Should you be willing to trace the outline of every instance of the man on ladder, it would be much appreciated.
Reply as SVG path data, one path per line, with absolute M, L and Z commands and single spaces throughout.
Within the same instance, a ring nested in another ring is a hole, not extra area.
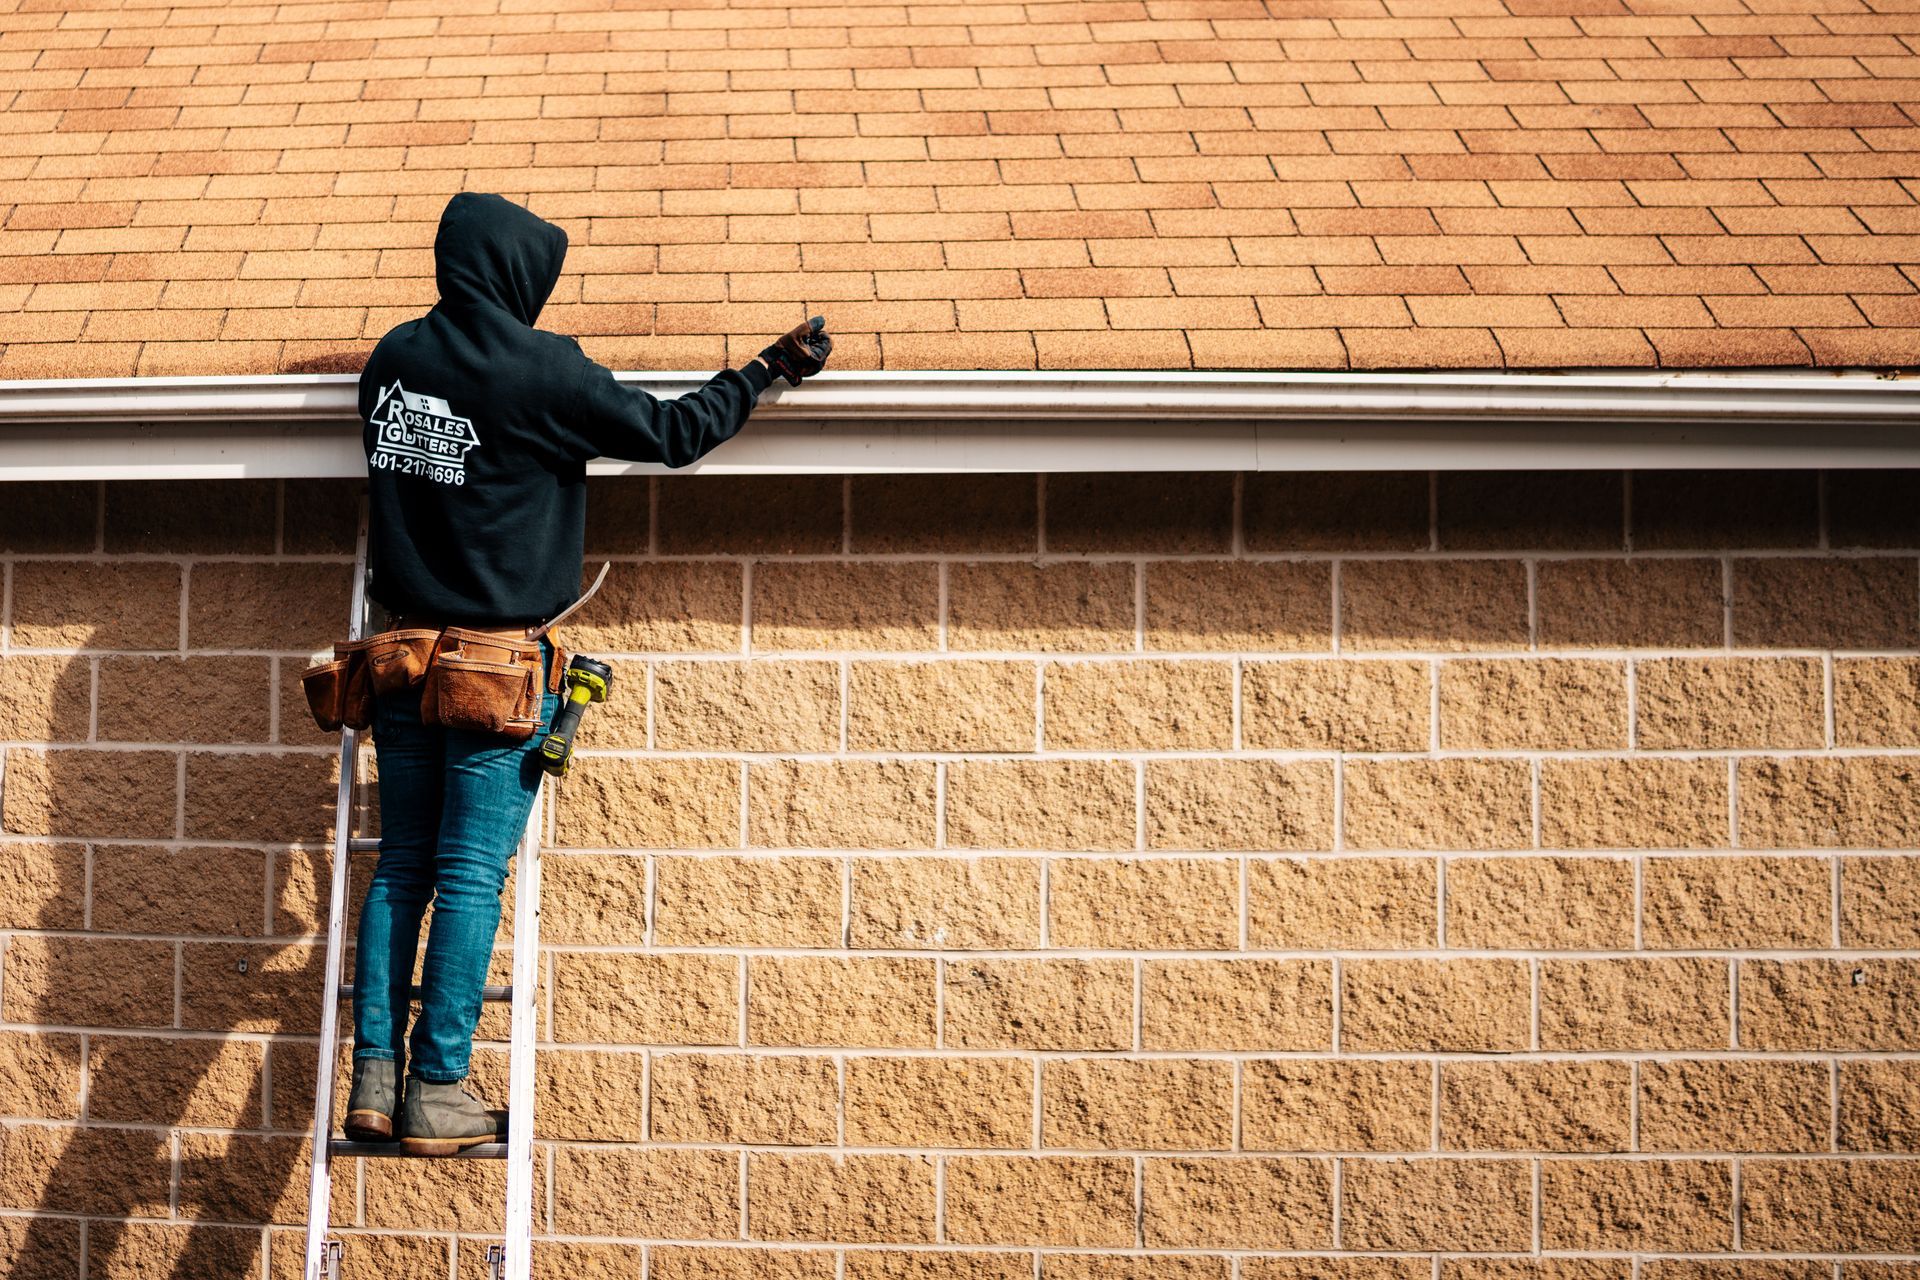
M 336 663 L 345 708 L 357 687 L 371 703 L 382 827 L 378 861 L 360 914 L 355 966 L 353 1075 L 342 1142 L 316 1143 L 307 1276 L 332 1270 L 323 1221 L 331 1150 L 446 1156 L 502 1140 L 502 1118 L 464 1087 L 509 861 L 516 847 L 536 849 L 542 732 L 552 723 L 562 681 L 552 626 L 577 605 L 583 558 L 586 462 L 600 456 L 684 467 L 736 434 L 776 373 L 794 385 L 823 366 L 832 344 L 819 317 L 794 329 L 739 370 L 723 370 L 694 392 L 667 402 L 619 383 L 572 339 L 531 327 L 559 279 L 568 239 L 562 229 L 497 195 L 460 192 L 445 206 L 434 245 L 439 301 L 426 315 L 389 330 L 370 355 L 358 385 L 369 476 L 366 594 L 386 610 L 386 628 L 362 640 L 359 584 L 349 657 Z M 514 990 L 514 1097 L 529 1100 L 532 1026 L 530 993 Z M 331 1107 L 335 1005 L 329 1000 L 316 1111 L 324 1130 Z M 343 810 L 336 840 L 335 916 L 341 912 L 348 847 Z M 411 1035 L 412 975 L 424 914 L 433 906 Z M 512 1116 L 514 1157 L 530 1160 L 530 1116 Z M 338 982 L 341 920 L 330 921 L 328 974 Z M 344 713 L 342 796 L 351 770 L 353 712 Z M 516 987 L 536 971 L 516 942 Z M 508 1233 L 522 1276 L 527 1245 Z

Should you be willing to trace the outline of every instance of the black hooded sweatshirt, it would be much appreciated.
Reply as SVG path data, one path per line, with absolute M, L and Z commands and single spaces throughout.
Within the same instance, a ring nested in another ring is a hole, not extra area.
M 480 626 L 544 622 L 576 599 L 582 581 L 587 461 L 601 456 L 684 467 L 738 432 L 771 378 L 762 364 L 721 372 L 693 393 L 665 401 L 619 383 L 571 338 L 531 327 L 559 278 L 568 241 L 564 230 L 498 195 L 461 192 L 445 207 L 433 247 L 440 300 L 425 316 L 395 326 L 376 345 L 358 381 L 358 402 L 369 469 L 371 597 L 390 610 Z

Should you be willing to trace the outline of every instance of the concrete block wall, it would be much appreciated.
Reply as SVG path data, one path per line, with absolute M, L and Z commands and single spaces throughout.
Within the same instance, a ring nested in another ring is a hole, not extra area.
M 616 664 L 615 701 L 590 713 L 585 761 L 558 793 L 545 871 L 538 1221 L 543 1275 L 661 1280 L 1914 1280 L 1920 1251 L 1920 478 L 1903 472 L 626 479 L 595 484 L 589 544 L 615 571 L 569 641 Z M 304 714 L 297 672 L 344 624 L 357 486 L 264 482 L 6 486 L 0 506 L 0 1253 L 10 1277 L 297 1276 L 334 759 Z M 351 1274 L 478 1278 L 504 1181 L 499 1165 L 374 1162 L 343 1169 L 336 1205 Z M 481 1087 L 504 1098 L 503 1054 L 478 1055 Z

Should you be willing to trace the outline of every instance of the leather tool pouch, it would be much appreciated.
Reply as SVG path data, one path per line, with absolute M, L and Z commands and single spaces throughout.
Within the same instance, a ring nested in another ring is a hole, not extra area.
M 333 647 L 333 659 L 308 667 L 302 674 L 303 687 L 315 722 L 324 732 L 337 732 L 344 726 L 357 730 L 365 730 L 371 724 L 372 704 L 366 653 L 369 640 L 338 642 Z
M 420 708 L 421 722 L 521 739 L 529 738 L 539 726 L 542 708 L 541 653 L 540 642 L 451 625 L 438 635 L 426 668 Z
M 367 640 L 366 659 L 375 696 L 391 696 L 403 693 L 421 684 L 425 677 L 440 631 L 434 629 L 414 628 L 379 632 Z
M 335 733 L 344 725 L 362 731 L 371 724 L 373 697 L 399 695 L 420 686 L 422 722 L 525 739 L 539 727 L 541 708 L 540 643 L 458 626 L 444 629 L 407 628 L 384 631 L 358 641 L 335 643 L 331 660 L 308 667 L 301 676 L 311 712 L 322 730 Z M 554 628 L 546 637 L 554 650 L 545 690 L 559 693 L 570 656 Z

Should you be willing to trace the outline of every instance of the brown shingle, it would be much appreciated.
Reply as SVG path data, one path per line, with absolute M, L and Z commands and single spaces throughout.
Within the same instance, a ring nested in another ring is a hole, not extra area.
M 1249 0 L 817 7 L 779 19 L 711 6 L 564 14 L 554 26 L 425 0 L 401 18 L 353 6 L 261 12 L 34 4 L 6 41 L 27 76 L 10 105 L 16 165 L 0 181 L 0 373 L 14 377 L 354 368 L 380 331 L 433 302 L 431 243 L 440 208 L 457 189 L 494 189 L 567 226 L 574 248 L 546 319 L 627 366 L 678 367 L 754 350 L 805 306 L 829 314 L 839 367 L 1326 367 L 1912 363 L 1920 321 L 1920 187 L 1911 157 L 1920 150 L 1920 14 L 1832 12 L 1827 0 L 1770 0 L 1761 13 L 1589 0 L 1423 0 L 1410 8 L 1262 6 Z

